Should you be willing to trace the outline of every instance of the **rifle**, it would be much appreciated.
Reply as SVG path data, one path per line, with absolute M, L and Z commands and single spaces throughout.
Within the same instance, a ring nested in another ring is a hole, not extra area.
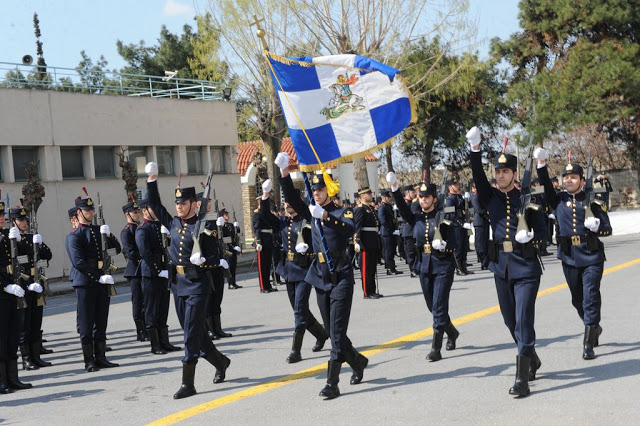
M 27 281 L 30 277 L 23 273 L 23 268 L 21 263 L 28 263 L 28 256 L 19 256 L 17 242 L 15 239 L 9 239 L 10 247 L 11 263 L 10 270 L 14 283 L 26 290 L 21 283 L 21 281 Z M 28 307 L 25 297 L 19 297 L 17 300 L 17 309 L 24 309 Z M 13 225 L 11 214 L 11 210 L 9 207 L 8 212 L 8 217 L 10 225 Z M 6 205 L 10 207 L 8 194 L 7 193 L 6 201 Z M 27 257 L 27 259 L 23 258 Z
M 536 211 L 540 210 L 540 205 L 532 203 L 532 196 L 531 183 L 534 164 L 533 151 L 534 147 L 532 145 L 526 161 L 525 168 L 521 183 L 520 207 L 516 215 L 518 219 L 518 223 L 517 230 L 518 232 L 523 230 L 529 232 L 530 228 L 525 217 L 526 211 L 529 209 Z
M 163 254 L 163 261 L 164 269 L 170 271 L 169 264 L 170 266 L 169 245 L 169 236 L 161 231 L 161 242 Z M 171 283 L 171 278 L 167 282 L 167 290 L 170 291 Z
M 33 249 L 33 257 L 34 271 L 33 269 L 34 282 L 41 284 L 46 294 L 50 296 L 51 292 L 48 283 L 48 278 L 44 274 L 44 266 L 43 266 L 39 256 L 40 244 L 34 244 Z M 35 205 L 32 206 L 30 225 L 30 233 L 34 235 L 38 233 L 38 227 L 36 215 Z M 38 297 L 37 306 L 45 306 L 45 300 L 44 295 L 42 292 Z
M 234 225 L 235 231 L 234 236 L 234 240 L 233 242 L 234 246 L 242 247 L 243 244 L 240 241 L 240 227 L 235 227 Z M 233 216 L 234 224 L 238 222 L 237 221 L 235 210 L 233 210 Z M 240 256 L 242 255 L 242 250 L 241 252 L 237 254 Z
M 224 241 L 223 234 L 223 227 L 216 224 L 217 230 L 217 235 L 216 239 L 217 241 L 219 254 L 220 258 L 224 258 L 225 256 L 229 256 L 233 254 L 226 250 L 226 245 Z M 216 193 L 214 188 L 213 195 L 214 202 L 214 206 L 216 213 L 216 219 L 217 217 L 217 212 L 219 212 L 219 204 Z M 225 278 L 231 278 L 231 274 L 228 269 L 222 268 L 223 274 Z
M 465 223 L 473 223 L 473 217 L 474 211 L 473 207 L 470 206 L 470 199 L 465 197 L 464 200 L 465 219 Z M 471 194 L 471 182 L 467 182 L 467 184 L 466 193 Z M 472 235 L 473 232 L 469 229 L 468 228 L 467 233 L 468 236 Z
M 451 221 L 445 218 L 445 214 L 451 213 L 455 213 L 455 207 L 453 206 L 446 207 L 444 206 L 447 189 L 447 170 L 445 169 L 443 173 L 442 181 L 438 195 L 438 202 L 436 207 L 438 210 L 435 216 L 435 223 L 434 240 L 436 239 L 443 240 L 440 228 L 442 224 L 451 225 Z
M 585 185 L 583 190 L 585 193 L 585 200 L 584 204 L 585 212 L 585 219 L 590 217 L 594 217 L 594 215 L 591 207 L 593 203 L 597 204 L 601 206 L 603 203 L 603 201 L 595 198 L 596 193 L 602 193 L 606 192 L 606 187 L 597 188 L 593 188 L 593 168 L 591 152 L 589 148 L 587 167 L 587 173 L 585 181 Z
M 107 236 L 101 234 L 101 251 L 102 261 L 99 261 L 98 268 L 102 271 L 103 275 L 110 275 L 116 268 L 113 264 L 113 258 L 111 257 L 116 256 L 115 249 L 109 249 L 107 246 Z M 96 225 L 101 226 L 105 224 L 101 202 L 99 193 L 97 193 L 97 198 L 98 202 L 97 209 L 97 213 L 94 219 Z M 109 287 L 109 296 L 111 297 L 117 295 L 115 285 L 111 284 Z

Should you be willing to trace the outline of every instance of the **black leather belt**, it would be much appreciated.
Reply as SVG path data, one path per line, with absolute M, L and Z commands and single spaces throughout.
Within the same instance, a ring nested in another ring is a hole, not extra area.
M 513 251 L 517 249 L 522 249 L 523 245 L 515 241 L 504 241 L 501 243 L 495 243 L 498 249 L 508 253 Z
M 574 236 L 561 236 L 558 238 L 562 241 L 563 240 L 568 242 L 569 244 L 574 245 L 579 245 L 587 242 L 587 236 L 585 235 L 579 235 Z

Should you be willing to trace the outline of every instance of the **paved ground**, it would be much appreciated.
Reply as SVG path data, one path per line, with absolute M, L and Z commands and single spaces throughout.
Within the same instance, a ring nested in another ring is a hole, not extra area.
M 217 347 L 233 359 L 224 384 L 212 385 L 214 370 L 207 362 L 199 362 L 196 375 L 197 396 L 175 402 L 171 396 L 180 387 L 181 353 L 159 356 L 150 354 L 147 345 L 135 341 L 126 287 L 113 301 L 109 326 L 110 360 L 121 363 L 121 367 L 89 374 L 83 371 L 79 340 L 75 332 L 75 301 L 72 295 L 53 297 L 46 308 L 45 335 L 55 353 L 44 358 L 53 362 L 54 366 L 20 375 L 35 385 L 34 389 L 0 396 L 0 423 L 83 424 L 143 424 L 156 421 L 166 424 L 183 419 L 184 423 L 261 424 L 371 424 L 375 422 L 387 424 L 463 423 L 468 424 L 627 424 L 637 421 L 640 409 L 635 397 L 640 386 L 639 288 L 640 254 L 637 243 L 640 234 L 615 236 L 606 239 L 608 272 L 602 284 L 604 333 L 594 361 L 580 359 L 583 327 L 571 305 L 558 260 L 547 256 L 537 308 L 538 351 L 543 363 L 529 397 L 517 400 L 507 394 L 514 378 L 516 349 L 498 311 L 494 284 L 489 273 L 472 268 L 477 274 L 455 280 L 451 296 L 451 315 L 461 332 L 458 350 L 443 352 L 445 359 L 434 364 L 424 361 L 431 343 L 431 320 L 416 278 L 380 276 L 381 300 L 364 300 L 357 283 L 348 335 L 371 360 L 362 385 L 349 386 L 350 369 L 345 366 L 341 376 L 341 398 L 327 402 L 316 396 L 324 383 L 328 349 L 316 354 L 311 352 L 312 338 L 305 339 L 302 362 L 290 365 L 284 362 L 291 344 L 292 314 L 285 292 L 261 295 L 254 275 L 242 280 L 243 289 L 226 292 L 223 307 L 223 324 L 235 337 L 222 340 Z M 172 342 L 180 341 L 181 331 L 172 308 L 170 320 Z M 314 297 L 312 293 L 312 311 L 317 314 Z

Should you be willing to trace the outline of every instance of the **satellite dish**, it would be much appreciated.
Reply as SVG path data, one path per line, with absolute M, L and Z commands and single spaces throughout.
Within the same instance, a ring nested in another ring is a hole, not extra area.
M 22 61 L 23 65 L 31 65 L 33 62 L 33 57 L 30 55 L 25 55 L 22 57 Z

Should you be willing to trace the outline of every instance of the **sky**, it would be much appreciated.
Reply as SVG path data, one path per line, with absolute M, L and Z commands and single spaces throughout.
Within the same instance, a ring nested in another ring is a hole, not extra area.
M 173 33 L 181 34 L 183 25 L 188 24 L 195 28 L 194 15 L 203 1 L 183 0 L 70 0 L 57 1 L 45 0 L 23 0 L 17 1 L 3 0 L 0 17 L 0 62 L 19 64 L 26 53 L 36 58 L 36 49 L 32 18 L 35 10 L 39 16 L 45 60 L 50 67 L 74 68 L 81 60 L 80 51 L 84 50 L 95 63 L 102 54 L 108 62 L 108 69 L 118 69 L 126 65 L 117 52 L 116 43 L 118 39 L 127 44 L 144 40 L 146 45 L 155 45 L 163 24 Z M 506 38 L 519 29 L 517 0 L 470 0 L 469 18 L 478 24 L 478 48 L 481 58 L 486 57 L 490 38 L 495 37 Z M 7 66 L 0 63 L 0 69 Z

